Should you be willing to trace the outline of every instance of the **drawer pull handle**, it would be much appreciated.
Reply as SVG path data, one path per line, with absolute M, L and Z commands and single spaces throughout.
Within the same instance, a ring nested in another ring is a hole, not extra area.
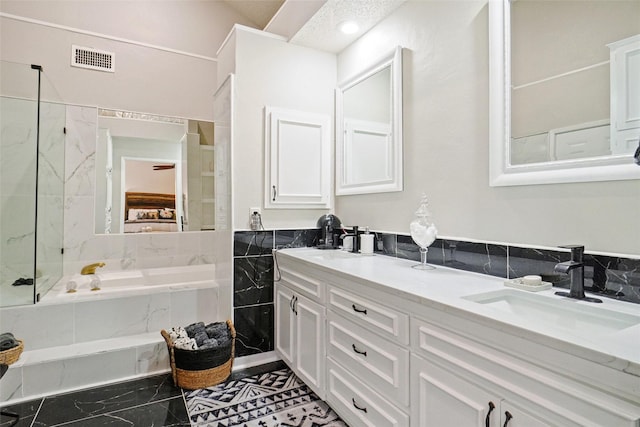
M 352 398 L 352 403 L 354 407 L 358 410 L 363 411 L 361 412 L 367 413 L 367 409 L 366 407 L 362 407 L 358 406 L 354 398 Z
M 511 412 L 505 411 L 505 421 L 503 427 L 507 427 L 507 426 L 509 422 L 513 417 L 512 414 L 509 413 Z
M 360 313 L 364 313 L 362 314 L 367 315 L 367 310 L 365 309 L 359 309 L 354 305 L 356 304 L 352 304 L 352 308 L 355 312 Z
M 366 357 L 367 356 L 367 352 L 366 351 L 362 351 L 358 349 L 355 345 L 356 344 L 352 344 L 352 347 L 353 351 Z
M 495 404 L 494 406 L 493 402 L 489 401 L 488 403 L 489 409 L 485 421 L 485 425 L 486 427 L 490 427 L 490 417 L 491 413 L 495 408 Z

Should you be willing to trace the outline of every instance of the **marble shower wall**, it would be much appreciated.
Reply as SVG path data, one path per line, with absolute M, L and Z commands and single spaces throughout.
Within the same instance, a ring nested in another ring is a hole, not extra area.
M 97 109 L 91 107 L 67 106 L 67 125 L 65 166 L 64 235 L 64 275 L 76 274 L 86 264 L 101 261 L 106 263 L 105 270 L 121 270 L 215 263 L 214 232 L 150 233 L 94 235 L 95 174 L 100 172 L 96 170 L 95 158 L 96 154 Z

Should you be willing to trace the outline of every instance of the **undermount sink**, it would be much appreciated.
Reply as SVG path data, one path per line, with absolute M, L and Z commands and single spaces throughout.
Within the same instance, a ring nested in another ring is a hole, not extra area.
M 461 298 L 516 316 L 520 319 L 568 330 L 580 330 L 590 333 L 609 333 L 619 331 L 640 324 L 640 316 L 611 310 L 587 303 L 580 303 L 576 300 L 566 298 L 558 299 L 553 297 L 509 289 L 470 295 Z

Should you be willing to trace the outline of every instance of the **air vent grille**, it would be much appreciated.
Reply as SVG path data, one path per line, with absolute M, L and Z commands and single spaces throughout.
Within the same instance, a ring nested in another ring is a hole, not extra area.
M 73 45 L 72 48 L 71 66 L 102 71 L 111 72 L 115 72 L 115 65 L 114 63 L 115 57 L 114 53 L 90 48 Z

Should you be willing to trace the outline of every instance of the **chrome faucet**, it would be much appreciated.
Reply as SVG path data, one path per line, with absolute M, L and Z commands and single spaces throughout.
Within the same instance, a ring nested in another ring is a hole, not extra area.
M 584 246 L 576 245 L 560 246 L 571 250 L 571 259 L 572 260 L 556 264 L 554 268 L 554 271 L 570 275 L 570 287 L 569 292 L 556 292 L 556 295 L 597 303 L 602 303 L 602 300 L 596 298 L 586 297 L 584 291 L 584 263 L 583 259 L 584 251 Z

